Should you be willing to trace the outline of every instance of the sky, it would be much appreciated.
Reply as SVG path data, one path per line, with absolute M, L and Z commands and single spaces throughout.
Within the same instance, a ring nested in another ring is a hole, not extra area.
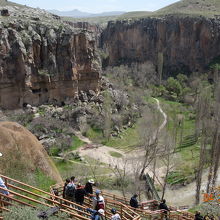
M 75 9 L 77 9 L 84 12 L 97 13 L 109 11 L 127 11 L 125 12 L 132 11 L 153 11 L 166 6 L 173 3 L 177 2 L 179 0 L 10 0 L 12 1 L 20 4 L 27 5 L 33 7 L 38 7 L 44 9 L 54 9 L 62 11 L 67 11 Z

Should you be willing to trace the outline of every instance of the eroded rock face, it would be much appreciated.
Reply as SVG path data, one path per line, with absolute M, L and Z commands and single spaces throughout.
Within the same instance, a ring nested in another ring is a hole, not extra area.
M 109 22 L 108 26 L 102 34 L 101 45 L 109 55 L 108 60 L 108 65 L 115 65 L 136 62 L 152 61 L 157 67 L 159 58 L 163 57 L 164 72 L 168 74 L 183 72 L 191 72 L 199 70 L 204 70 L 211 61 L 220 55 L 220 20 L 216 19 L 209 19 L 201 17 L 194 17 L 169 16 L 161 18 L 147 18 L 131 21 L 127 20 L 113 22 Z
M 100 72 L 100 62 L 96 52 L 96 43 L 91 33 L 81 29 L 72 27 L 64 23 L 56 16 L 51 15 L 42 10 L 13 7 L 8 7 L 11 16 L 4 19 L 0 24 L 0 107 L 10 109 L 20 107 L 26 103 L 33 105 L 39 105 L 45 103 L 64 103 L 66 98 L 73 98 L 77 96 L 79 91 L 87 91 L 91 90 L 98 92 L 99 88 Z

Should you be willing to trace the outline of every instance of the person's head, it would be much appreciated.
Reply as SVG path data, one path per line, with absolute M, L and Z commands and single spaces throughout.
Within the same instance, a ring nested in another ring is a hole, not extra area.
M 117 210 L 114 208 L 111 209 L 112 214 L 116 214 Z
M 81 188 L 82 187 L 81 183 L 78 183 L 77 186 L 77 188 Z
M 75 179 L 75 177 L 73 176 L 69 179 L 73 182 Z
M 70 179 L 68 177 L 66 180 L 66 183 L 70 183 Z
M 166 203 L 166 200 L 164 199 L 163 198 L 162 203 Z
M 136 198 L 139 196 L 136 194 L 134 194 L 133 197 Z
M 99 196 L 101 192 L 98 188 L 95 192 L 97 198 L 99 198 Z
M 104 210 L 103 209 L 99 209 L 98 212 L 99 215 L 104 215 Z
M 200 215 L 200 212 L 198 211 L 196 211 L 196 215 Z

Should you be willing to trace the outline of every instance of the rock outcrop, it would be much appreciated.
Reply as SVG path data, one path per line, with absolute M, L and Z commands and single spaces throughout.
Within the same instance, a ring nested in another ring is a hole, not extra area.
M 5 175 L 11 176 L 11 177 L 20 179 L 29 175 L 34 174 L 40 170 L 47 175 L 58 182 L 62 182 L 61 176 L 50 158 L 46 152 L 43 147 L 34 135 L 25 128 L 17 123 L 4 121 L 6 122 L 0 122 L 0 152 L 4 155 L 0 159 L 1 163 L 0 164 L 0 172 Z
M 105 50 L 108 55 L 108 60 L 107 65 L 117 65 L 135 62 L 142 62 L 151 61 L 156 66 L 163 61 L 164 73 L 169 74 L 183 72 L 190 72 L 204 70 L 214 58 L 220 56 L 220 20 L 216 19 L 207 18 L 199 16 L 195 17 L 191 17 L 182 15 L 168 15 L 170 16 L 160 17 L 144 18 L 137 20 L 126 20 L 110 22 L 102 34 L 101 45 Z
M 87 91 L 91 90 L 98 92 L 99 88 L 100 72 L 100 62 L 96 50 L 96 45 L 95 40 L 90 32 L 79 28 L 75 28 L 61 21 L 59 17 L 48 13 L 44 10 L 34 9 L 25 7 L 10 6 L 2 8 L 9 11 L 10 16 L 1 19 L 0 26 L 0 107 L 7 109 L 11 109 L 19 107 L 27 103 L 34 105 L 38 105 L 46 103 L 54 103 L 59 104 L 64 103 L 67 98 L 73 98 L 77 96 L 79 91 Z

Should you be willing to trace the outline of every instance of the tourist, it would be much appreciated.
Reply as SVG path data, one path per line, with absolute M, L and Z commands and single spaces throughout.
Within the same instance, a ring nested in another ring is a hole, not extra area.
M 118 214 L 116 209 L 114 207 L 113 209 L 112 207 L 111 212 L 113 215 L 111 216 L 111 220 L 121 220 L 121 218 L 119 214 Z
M 167 215 L 168 211 L 170 211 L 167 205 L 166 206 L 166 201 L 164 198 L 161 203 L 159 205 L 159 209 L 164 210 L 163 212 L 165 216 L 165 219 L 167 219 Z
M 6 190 L 0 189 L 0 193 L 4 194 L 5 195 L 9 196 L 10 193 L 7 191 L 7 187 L 6 186 L 2 178 L 0 176 L 0 187 L 6 189 Z
M 138 202 L 137 198 L 138 196 L 139 195 L 135 194 L 131 197 L 130 202 L 130 206 L 134 208 L 138 208 L 139 205 Z
M 93 193 L 93 187 L 94 183 L 95 183 L 93 179 L 92 179 L 88 180 L 88 181 L 85 186 L 85 190 L 87 194 L 88 195 L 92 195 Z
M 106 208 L 105 207 L 105 203 L 104 198 L 100 195 L 101 191 L 97 189 L 95 193 L 96 194 L 94 198 L 93 196 L 93 209 L 97 210 L 102 209 Z
M 196 211 L 196 213 L 194 219 L 195 220 L 203 220 L 203 216 L 201 215 L 199 211 Z
M 99 209 L 98 211 L 96 210 L 92 210 L 94 209 L 87 208 L 88 209 L 86 210 L 92 214 L 91 217 L 92 220 L 104 220 L 105 219 L 104 214 L 105 214 L 103 209 Z
M 72 183 L 74 182 L 70 180 L 70 182 L 66 185 L 65 190 L 65 199 L 69 200 L 70 201 L 74 201 L 75 197 L 75 188 L 76 188 L 74 183 Z
M 65 195 L 66 187 L 68 184 L 69 182 L 70 184 L 70 179 L 67 178 L 64 184 L 63 189 L 63 197 L 65 200 Z
M 83 205 L 84 199 L 84 197 L 86 194 L 84 187 L 79 183 L 78 182 L 77 187 L 75 193 L 75 199 L 76 203 L 81 204 L 79 205 Z

